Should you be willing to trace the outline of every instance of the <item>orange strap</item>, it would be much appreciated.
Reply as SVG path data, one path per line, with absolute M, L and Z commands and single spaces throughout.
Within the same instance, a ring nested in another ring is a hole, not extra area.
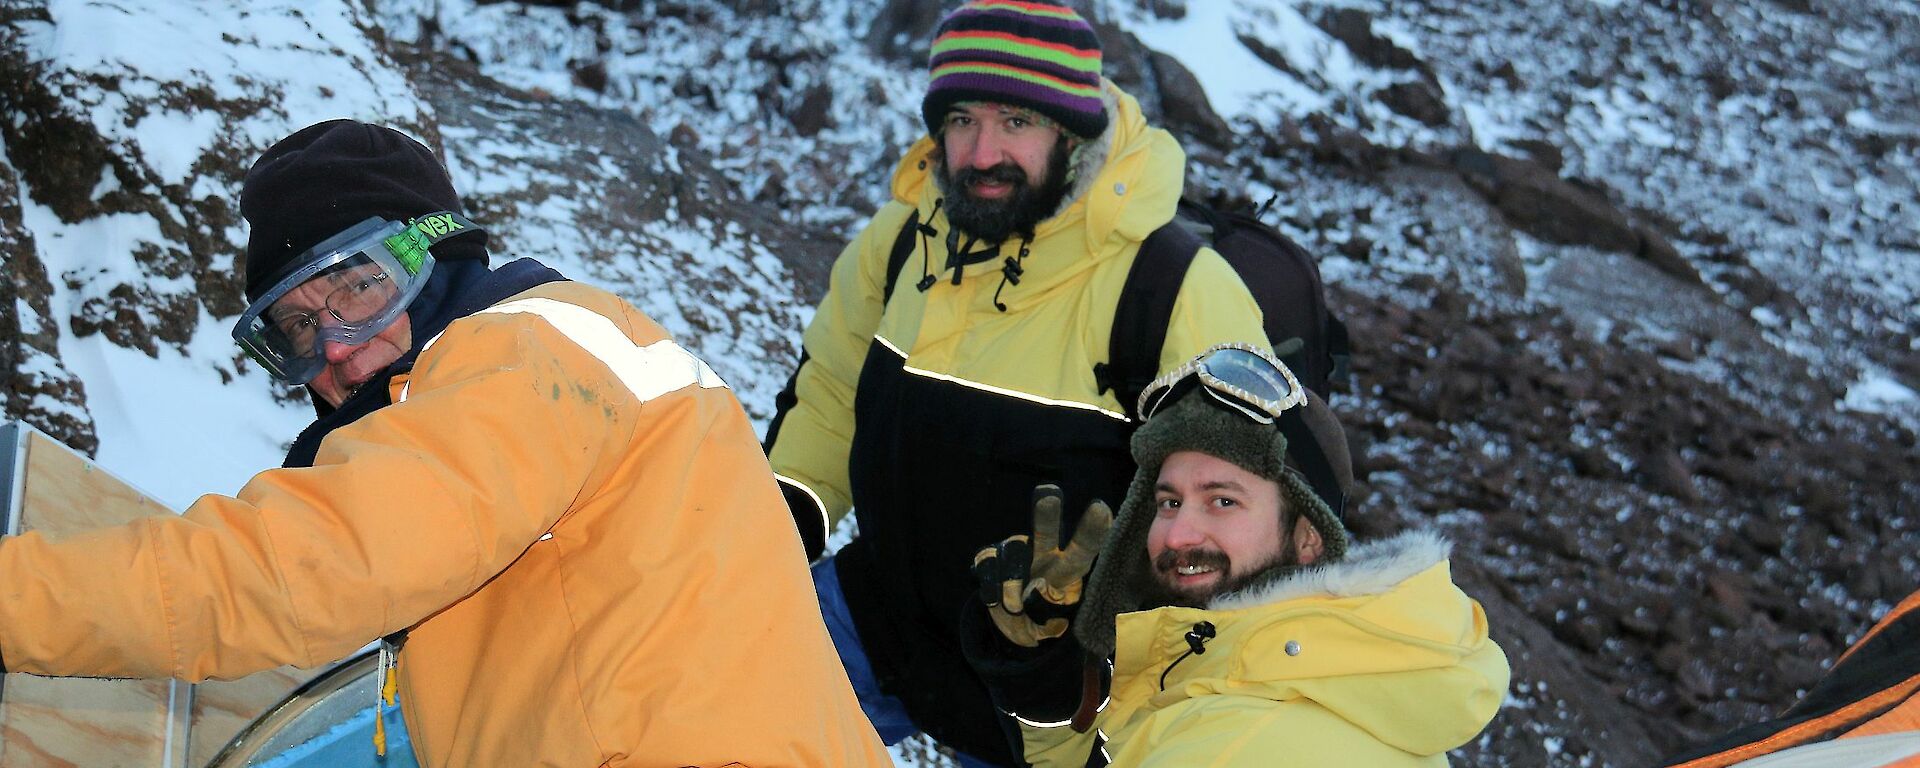
M 1920 731 L 1920 697 L 1913 697 L 1845 734 L 1842 738 L 1862 737 L 1902 732 Z
M 1738 762 L 1809 742 L 1824 734 L 1891 708 L 1895 711 L 1912 709 L 1916 704 L 1910 699 L 1920 688 L 1920 675 L 1916 675 L 1897 684 L 1819 718 L 1807 721 L 1781 731 L 1768 738 L 1681 764 L 1671 768 L 1723 768 Z

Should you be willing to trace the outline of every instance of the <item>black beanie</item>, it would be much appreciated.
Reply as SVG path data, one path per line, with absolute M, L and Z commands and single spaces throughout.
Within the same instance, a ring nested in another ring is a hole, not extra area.
M 278 275 L 294 258 L 324 240 L 373 216 L 399 222 L 437 211 L 466 213 L 445 169 L 428 148 L 396 130 L 342 118 L 306 127 L 271 146 L 246 174 L 241 194 L 241 214 L 251 224 L 244 271 L 247 298 L 251 303 L 272 286 L 266 281 Z M 485 232 L 437 243 L 432 250 L 435 260 L 487 259 Z

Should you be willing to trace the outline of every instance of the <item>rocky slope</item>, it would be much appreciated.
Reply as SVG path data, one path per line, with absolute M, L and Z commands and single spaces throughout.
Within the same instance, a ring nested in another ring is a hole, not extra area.
M 1920 303 L 1920 200 L 1920 11 L 1895 0 L 1830 5 L 1778 0 L 1649 3 L 1457 0 L 1422 3 L 1137 0 L 1097 3 L 1111 75 L 1184 139 L 1192 159 L 1190 195 L 1254 207 L 1316 253 L 1356 340 L 1355 378 L 1334 403 L 1348 424 L 1365 489 L 1353 522 L 1363 536 L 1434 525 L 1456 539 L 1456 567 L 1514 662 L 1515 684 L 1493 728 L 1455 756 L 1466 765 L 1639 765 L 1785 707 L 1877 613 L 1920 585 L 1920 402 Z M 12 300 L 0 302 L 7 413 L 103 455 L 126 430 L 104 393 L 130 389 L 89 359 L 107 345 L 234 382 L 219 397 L 248 398 L 265 380 L 216 342 L 241 301 L 230 270 L 245 235 L 232 204 L 245 163 L 277 135 L 337 113 L 395 122 L 436 143 L 506 254 L 535 256 L 630 296 L 711 359 L 764 418 L 831 257 L 877 203 L 895 156 L 915 135 L 926 37 L 939 9 L 907 0 L 683 0 L 558 4 L 406 0 L 329 4 L 200 3 L 169 21 L 128 10 L 49 0 L 0 8 L 0 139 L 0 240 Z M 196 44 L 106 53 L 85 42 L 132 24 L 157 25 Z M 914 761 L 942 761 L 922 744 Z

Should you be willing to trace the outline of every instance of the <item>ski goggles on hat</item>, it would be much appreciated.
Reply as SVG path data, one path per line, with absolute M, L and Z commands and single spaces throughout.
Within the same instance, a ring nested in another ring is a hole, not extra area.
M 1137 411 L 1142 419 L 1150 418 L 1159 407 L 1174 400 L 1193 386 L 1202 386 L 1209 396 L 1261 424 L 1273 424 L 1286 410 L 1306 404 L 1306 393 L 1293 373 L 1269 351 L 1245 343 L 1233 342 L 1212 347 L 1182 366 L 1156 379 L 1142 391 Z
M 232 333 L 241 348 L 276 378 L 295 384 L 308 383 L 325 368 L 325 343 L 362 344 L 383 331 L 397 319 L 425 285 L 435 265 L 429 247 L 447 238 L 481 228 L 456 212 L 437 212 L 403 223 L 372 217 L 322 242 L 298 256 L 270 288 L 241 315 Z
M 1137 410 L 1143 420 L 1149 419 L 1161 406 L 1170 404 L 1197 387 L 1221 405 L 1264 425 L 1277 425 L 1287 442 L 1287 456 L 1313 493 L 1322 499 L 1337 520 L 1343 518 L 1346 496 L 1325 451 L 1304 418 L 1308 394 L 1295 375 L 1268 349 L 1238 342 L 1213 346 L 1182 366 L 1156 379 L 1142 392 Z

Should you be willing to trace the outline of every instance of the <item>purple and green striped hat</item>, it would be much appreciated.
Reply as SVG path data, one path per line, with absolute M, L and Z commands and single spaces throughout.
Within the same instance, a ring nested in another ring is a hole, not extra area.
M 1014 0 L 970 0 L 944 17 L 938 26 L 929 61 L 932 79 L 921 110 L 930 134 L 937 136 L 946 113 L 958 102 L 983 101 L 1028 108 L 1059 123 L 1064 129 L 1082 138 L 1095 138 L 1105 131 L 1108 121 L 1101 94 L 1101 46 L 1093 29 L 1075 10 L 1051 3 Z

